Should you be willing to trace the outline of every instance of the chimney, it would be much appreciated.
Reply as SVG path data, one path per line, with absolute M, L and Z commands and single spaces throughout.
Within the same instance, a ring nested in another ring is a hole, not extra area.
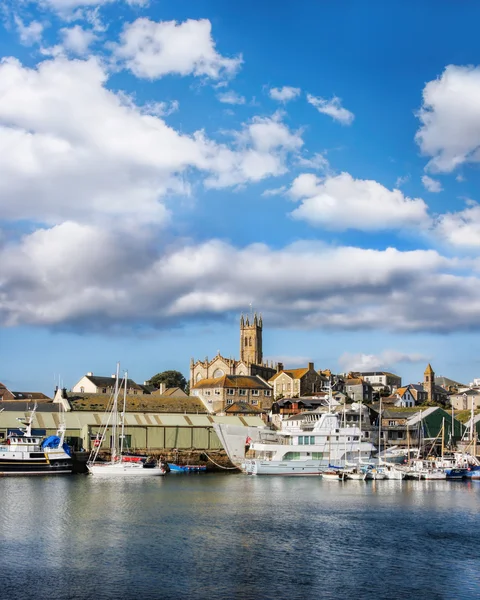
M 166 390 L 166 386 L 165 382 L 161 382 L 159 386 L 159 392 L 161 396 Z
M 309 362 L 308 365 L 308 369 L 310 370 L 314 370 L 314 362 Z
M 86 376 L 89 377 L 93 376 L 93 372 L 87 372 Z
M 283 363 L 279 362 L 277 362 L 277 373 L 283 370 L 284 368 L 284 367 Z

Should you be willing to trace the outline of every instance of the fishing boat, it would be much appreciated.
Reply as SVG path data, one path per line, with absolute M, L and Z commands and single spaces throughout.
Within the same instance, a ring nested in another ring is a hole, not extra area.
M 107 409 L 105 423 L 102 431 L 95 441 L 90 460 L 86 463 L 90 475 L 110 477 L 149 477 L 165 475 L 167 469 L 157 460 L 144 456 L 133 456 L 124 452 L 124 418 L 126 407 L 126 392 L 128 375 L 126 371 L 124 381 L 123 409 L 121 414 L 118 409 L 119 385 L 119 364 L 117 364 L 115 387 L 111 408 Z M 99 453 L 109 431 L 111 436 L 111 457 L 109 462 L 103 462 L 99 460 Z
M 0 476 L 17 475 L 34 475 L 71 474 L 73 469 L 71 450 L 65 441 L 65 425 L 61 424 L 56 434 L 45 438 L 34 434 L 32 427 L 37 407 L 36 403 L 33 408 L 25 418 L 18 421 L 24 426 L 13 432 L 10 432 L 4 444 L 0 445 Z

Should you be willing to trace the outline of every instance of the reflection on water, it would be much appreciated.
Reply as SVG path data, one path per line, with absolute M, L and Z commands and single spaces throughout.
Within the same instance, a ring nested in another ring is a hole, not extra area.
M 87 476 L 0 479 L 0 567 L 3 598 L 74 599 L 230 599 L 391 598 L 478 598 L 480 563 L 476 544 L 480 504 L 480 485 L 475 482 L 410 481 L 336 482 L 310 478 L 250 477 L 239 475 L 173 475 L 141 481 L 116 481 L 95 479 Z

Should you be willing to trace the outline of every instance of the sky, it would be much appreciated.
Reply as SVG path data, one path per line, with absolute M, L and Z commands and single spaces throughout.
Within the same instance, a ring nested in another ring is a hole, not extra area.
M 480 44 L 477 33 L 480 5 L 474 2 L 380 0 L 335 2 L 303 0 L 276 3 L 194 0 L 0 0 L 0 380 L 12 390 L 52 393 L 55 383 L 70 388 L 89 370 L 99 375 L 113 374 L 117 360 L 138 383 L 163 370 L 176 369 L 188 376 L 190 357 L 239 356 L 239 314 L 255 310 L 263 314 L 265 357 L 295 368 L 313 360 L 316 367 L 337 372 L 386 369 L 401 374 L 404 383 L 421 381 L 428 361 L 437 373 L 467 384 L 480 375 Z

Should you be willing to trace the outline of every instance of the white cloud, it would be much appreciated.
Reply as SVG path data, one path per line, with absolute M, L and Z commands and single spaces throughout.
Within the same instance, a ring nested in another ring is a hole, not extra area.
M 301 93 L 301 90 L 302 89 L 288 86 L 284 86 L 280 88 L 272 88 L 268 91 L 271 98 L 277 101 L 285 103 L 292 100 L 298 98 Z
M 344 125 L 350 125 L 354 119 L 354 115 L 352 112 L 341 106 L 341 99 L 335 96 L 329 100 L 320 97 L 316 97 L 310 94 L 307 94 L 307 101 L 321 113 L 325 114 Z
M 245 97 L 241 96 L 234 91 L 230 90 L 223 93 L 218 94 L 217 97 L 220 102 L 233 105 L 240 105 L 245 104 Z
M 395 182 L 395 187 L 398 188 L 402 187 L 402 186 L 410 180 L 410 175 L 408 174 L 406 175 L 397 177 L 396 181 Z
M 87 54 L 90 45 L 98 38 L 92 30 L 87 30 L 78 25 L 76 25 L 70 28 L 64 28 L 59 31 L 63 39 L 62 42 L 63 47 L 68 51 L 80 56 Z
M 407 226 L 426 227 L 429 223 L 426 203 L 421 199 L 412 199 L 407 197 L 398 189 L 391 191 L 375 181 L 354 179 L 348 172 L 335 176 L 331 176 L 321 179 L 312 174 L 303 174 L 294 179 L 289 195 L 302 203 L 291 214 L 293 218 L 307 221 L 312 224 L 339 231 L 350 229 L 368 231 L 403 228 Z
M 265 197 L 270 197 L 280 195 L 282 195 L 286 193 L 288 189 L 287 186 L 282 186 L 277 188 L 267 189 L 262 192 L 262 196 Z
M 422 177 L 422 183 L 427 191 L 434 193 L 438 193 L 442 191 L 443 191 L 443 189 L 440 182 L 426 175 L 425 175 L 423 176 Z
M 33 20 L 27 26 L 17 14 L 14 18 L 18 34 L 19 34 L 21 43 L 26 46 L 30 46 L 36 43 L 40 43 L 42 39 L 42 35 L 44 30 L 43 24 L 37 21 Z
M 456 264 L 433 251 L 401 252 L 392 248 L 382 251 L 345 247 L 331 248 L 318 244 L 304 242 L 276 250 L 259 243 L 241 249 L 216 240 L 194 245 L 180 239 L 176 246 L 159 244 L 157 232 L 148 227 L 116 226 L 113 221 L 108 228 L 88 223 L 80 224 L 67 222 L 26 236 L 18 242 L 4 243 L 0 250 L 0 322 L 9 326 L 27 324 L 104 330 L 108 327 L 160 327 L 184 324 L 192 319 L 206 319 L 238 312 L 252 301 L 260 307 L 271 327 L 294 325 L 305 329 L 382 329 L 402 331 L 454 331 L 480 328 L 480 282 L 479 278 L 451 275 Z
M 237 146 L 235 150 L 225 147 L 215 153 L 211 169 L 217 172 L 206 179 L 205 183 L 207 187 L 217 188 L 245 183 L 247 181 L 259 181 L 268 176 L 277 176 L 287 172 L 287 158 L 290 153 L 295 153 L 302 147 L 303 143 L 300 131 L 293 132 L 282 122 L 280 113 L 276 113 L 271 117 L 254 117 L 250 122 L 245 124 L 240 132 L 232 132 Z
M 360 353 L 354 354 L 346 352 L 340 357 L 338 361 L 341 368 L 346 372 L 352 371 L 361 372 L 365 372 L 391 368 L 401 363 L 424 363 L 428 361 L 427 357 L 418 353 L 404 353 L 393 350 L 386 350 L 378 355 Z
M 72 13 L 75 9 L 93 7 L 93 8 L 116 2 L 124 2 L 128 5 L 133 6 L 144 7 L 149 4 L 150 0 L 30 0 L 31 3 L 35 3 L 42 7 L 51 9 L 62 15 L 67 15 Z
M 285 172 L 288 154 L 299 149 L 303 143 L 300 133 L 290 131 L 277 114 L 270 117 L 255 117 L 238 132 L 231 132 L 230 145 L 213 142 L 202 131 L 191 134 L 179 133 L 160 118 L 178 107 L 178 103 L 159 102 L 138 107 L 131 97 L 106 89 L 107 72 L 97 60 L 70 60 L 61 57 L 40 63 L 36 69 L 28 69 L 14 59 L 6 59 L 0 64 L 0 212 L 6 220 L 27 219 L 49 223 L 57 223 L 67 220 L 94 222 L 99 219 L 108 218 L 163 222 L 167 216 L 163 199 L 172 194 L 190 194 L 190 183 L 185 176 L 193 176 L 192 170 L 205 177 L 208 187 L 222 187 L 242 184 Z
M 435 224 L 434 231 L 437 236 L 440 240 L 458 248 L 480 248 L 480 205 L 469 201 L 470 206 L 462 211 L 441 215 Z
M 330 170 L 330 165 L 328 160 L 323 153 L 316 153 L 310 158 L 299 156 L 296 161 L 298 166 L 305 168 L 309 168 L 320 171 L 327 172 Z
M 132 71 L 139 78 L 155 79 L 171 74 L 202 76 L 216 79 L 233 76 L 242 64 L 242 57 L 228 58 L 216 52 L 215 43 L 211 35 L 211 22 L 206 19 L 194 20 L 190 19 L 182 23 L 172 21 L 156 22 L 143 17 L 125 25 L 118 44 L 114 45 L 114 57 L 126 68 Z
M 475 163 L 480 161 L 480 67 L 448 65 L 438 79 L 428 82 L 423 91 L 423 104 L 417 115 L 422 123 L 415 139 L 424 155 L 432 157 L 426 168 L 433 172 L 450 172 L 460 165 L 466 163 Z

